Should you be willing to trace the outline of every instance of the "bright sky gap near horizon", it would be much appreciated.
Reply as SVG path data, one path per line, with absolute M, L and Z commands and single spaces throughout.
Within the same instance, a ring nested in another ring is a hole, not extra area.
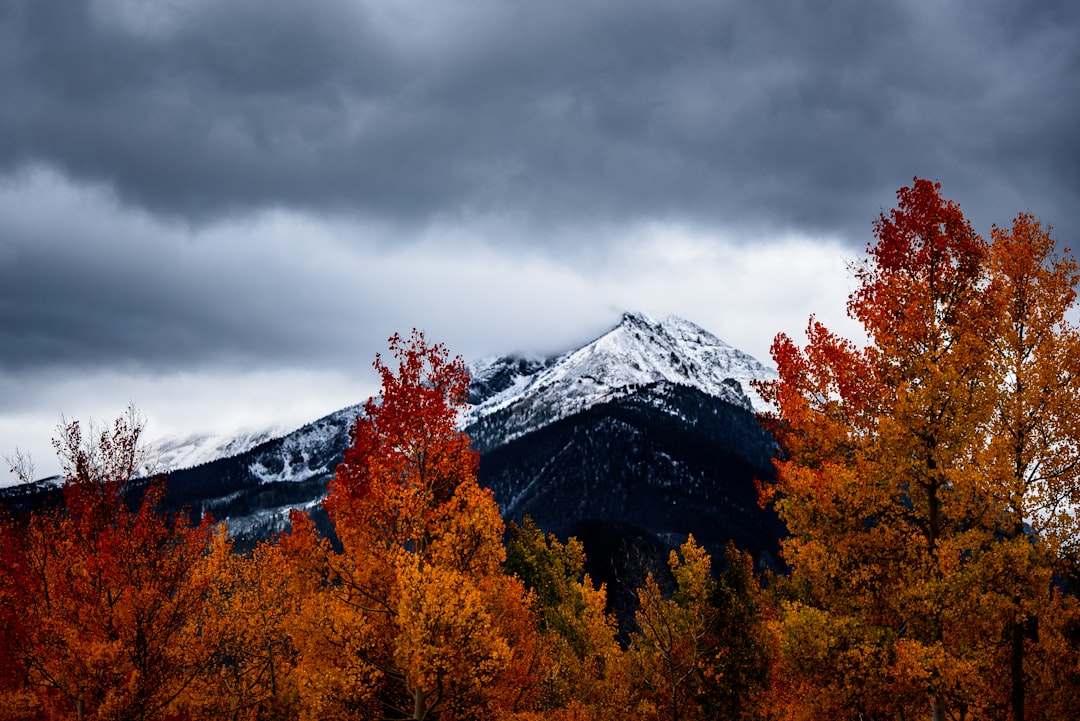
M 1080 6 L 1072 2 L 924 1 L 891 4 L 592 0 L 542 3 L 371 0 L 259 1 L 9 0 L 0 11 L 0 456 L 28 450 L 42 476 L 56 471 L 49 441 L 61 417 L 110 421 L 132 402 L 148 416 L 150 436 L 273 425 L 295 426 L 365 398 L 377 389 L 370 363 L 391 333 L 417 326 L 467 359 L 518 351 L 548 354 L 578 346 L 618 323 L 622 310 L 684 317 L 765 362 L 776 332 L 801 333 L 811 312 L 846 336 L 857 332 L 844 313 L 850 263 L 862 257 L 875 218 L 915 176 L 938 180 L 982 235 L 1027 210 L 1051 226 L 1062 245 L 1077 246 L 1080 219 Z

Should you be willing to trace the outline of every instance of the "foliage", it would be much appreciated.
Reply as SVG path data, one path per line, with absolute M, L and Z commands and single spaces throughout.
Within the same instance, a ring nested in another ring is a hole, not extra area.
M 763 487 L 763 501 L 773 503 L 791 532 L 782 549 L 792 571 L 794 598 L 779 608 L 785 665 L 813 690 L 804 703 L 821 711 L 866 718 L 911 716 L 928 707 L 933 717 L 996 718 L 1010 707 L 1014 718 L 1025 718 L 1026 657 L 1050 650 L 1024 631 L 1038 623 L 1051 605 L 1053 567 L 1078 529 L 1066 506 L 1078 500 L 1080 457 L 1075 439 L 1080 383 L 1077 332 L 1065 316 L 1075 299 L 1076 265 L 1067 251 L 1059 257 L 1048 232 L 1029 216 L 1019 215 L 1010 232 L 995 228 L 989 245 L 973 231 L 956 204 L 942 199 L 939 185 L 920 179 L 898 192 L 899 206 L 878 219 L 866 262 L 855 273 L 859 285 L 849 298 L 849 314 L 863 325 L 869 342 L 863 349 L 833 334 L 811 317 L 804 349 L 782 334 L 772 347 L 780 378 L 760 389 L 778 410 L 769 422 L 783 449 L 775 485 Z
M 342 550 L 317 537 L 309 522 L 297 516 L 290 545 L 293 563 L 307 570 L 308 582 L 297 639 L 302 656 L 298 666 L 304 719 L 332 714 L 345 718 L 469 718 L 494 714 L 506 716 L 522 709 L 529 699 L 531 672 L 540 652 L 530 600 L 519 580 L 504 573 L 503 523 L 491 493 L 476 485 L 476 455 L 456 426 L 458 409 L 464 399 L 469 377 L 460 358 L 451 360 L 443 345 L 428 345 L 421 332 L 406 340 L 396 335 L 389 341 L 399 365 L 393 370 L 377 357 L 374 365 L 383 380 L 382 395 L 368 402 L 352 433 L 352 441 L 325 502 Z
M 767 663 L 759 584 L 750 557 L 729 544 L 725 557 L 727 565 L 718 580 L 713 576 L 711 557 L 691 536 L 677 551 L 671 550 L 668 564 L 675 584 L 671 593 L 665 593 L 659 580 L 651 572 L 637 591 L 640 606 L 636 616 L 639 631 L 632 635 L 628 653 L 638 689 L 638 711 L 645 717 L 671 721 L 718 718 L 741 719 L 759 718 L 763 710 Z
M 770 670 L 767 649 L 766 618 L 766 602 L 761 589 L 761 580 L 755 571 L 753 560 L 748 553 L 738 549 L 732 541 L 726 545 L 723 559 L 725 566 L 720 573 L 709 600 L 713 613 L 709 635 L 714 641 L 704 708 L 709 718 L 742 719 L 763 718 L 764 708 L 771 703 L 765 696 Z
M 31 513 L 21 520 L 5 519 L 0 527 L 0 546 L 6 565 L 0 584 L 0 656 L 4 659 L 0 703 L 4 718 L 164 719 L 193 679 L 206 668 L 206 644 L 197 627 L 208 585 L 195 571 L 210 539 L 209 520 L 192 527 L 185 517 L 166 518 L 155 510 L 164 490 L 160 483 L 151 484 L 133 510 L 126 497 L 139 465 L 139 438 L 144 424 L 133 411 L 85 440 L 78 421 L 63 424 L 56 446 L 64 467 L 64 508 Z
M 631 685 L 628 665 L 617 640 L 617 626 L 613 615 L 607 611 L 606 587 L 594 587 L 591 577 L 584 572 L 585 556 L 581 543 L 571 536 L 564 545 L 552 534 L 545 535 L 527 516 L 520 526 L 512 523 L 508 554 L 507 570 L 521 577 L 532 593 L 546 649 L 546 662 L 542 670 L 540 706 L 543 711 L 568 713 L 570 708 L 590 719 L 625 719 L 631 712 Z
M 247 555 L 236 552 L 224 524 L 220 524 L 197 572 L 207 587 L 207 606 L 199 632 L 207 639 L 211 663 L 207 671 L 199 676 L 188 691 L 186 705 L 195 718 L 219 718 L 231 721 L 291 718 L 295 715 L 298 699 L 295 674 L 296 650 L 290 631 L 298 612 L 292 580 L 293 574 L 282 546 L 263 541 Z

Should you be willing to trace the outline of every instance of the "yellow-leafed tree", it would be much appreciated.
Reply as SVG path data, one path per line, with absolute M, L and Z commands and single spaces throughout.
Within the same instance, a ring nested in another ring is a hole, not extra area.
M 672 549 L 668 564 L 677 587 L 672 595 L 665 595 L 653 574 L 648 574 L 643 585 L 637 592 L 639 607 L 636 613 L 638 632 L 632 635 L 629 653 L 636 680 L 641 690 L 640 710 L 643 716 L 661 721 L 689 721 L 706 718 L 702 698 L 715 651 L 711 633 L 714 623 L 715 609 L 709 604 L 716 585 L 711 573 L 711 557 L 691 538 L 676 551 Z
M 589 575 L 584 570 L 585 556 L 582 544 L 571 536 L 564 545 L 552 534 L 544 534 L 528 516 L 520 525 L 511 524 L 508 569 L 521 577 L 533 592 L 541 624 L 546 662 L 535 680 L 541 688 L 539 708 L 547 719 L 587 719 L 591 721 L 620 720 L 632 717 L 632 687 L 629 663 L 617 640 L 618 628 L 613 614 L 607 611 L 606 586 L 595 587 Z

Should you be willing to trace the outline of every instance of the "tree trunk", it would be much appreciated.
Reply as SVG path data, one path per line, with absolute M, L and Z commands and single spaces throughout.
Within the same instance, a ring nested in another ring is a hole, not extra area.
M 1017 613 L 1011 624 L 1011 686 L 1010 701 L 1013 721 L 1024 721 L 1025 715 L 1025 691 L 1024 664 L 1025 628 Z
M 432 692 L 426 692 L 420 689 L 416 689 L 411 692 L 413 697 L 414 705 L 412 721 L 424 721 L 427 717 L 429 709 L 427 701 Z

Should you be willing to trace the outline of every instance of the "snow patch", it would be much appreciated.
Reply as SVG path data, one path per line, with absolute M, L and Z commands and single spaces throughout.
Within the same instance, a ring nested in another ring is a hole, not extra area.
M 242 430 L 232 433 L 195 433 L 184 436 L 159 439 L 149 443 L 147 447 L 147 457 L 154 472 L 166 473 L 185 468 L 190 468 L 222 458 L 235 456 L 248 451 L 265 442 L 284 436 L 291 429 L 278 425 L 263 428 Z

